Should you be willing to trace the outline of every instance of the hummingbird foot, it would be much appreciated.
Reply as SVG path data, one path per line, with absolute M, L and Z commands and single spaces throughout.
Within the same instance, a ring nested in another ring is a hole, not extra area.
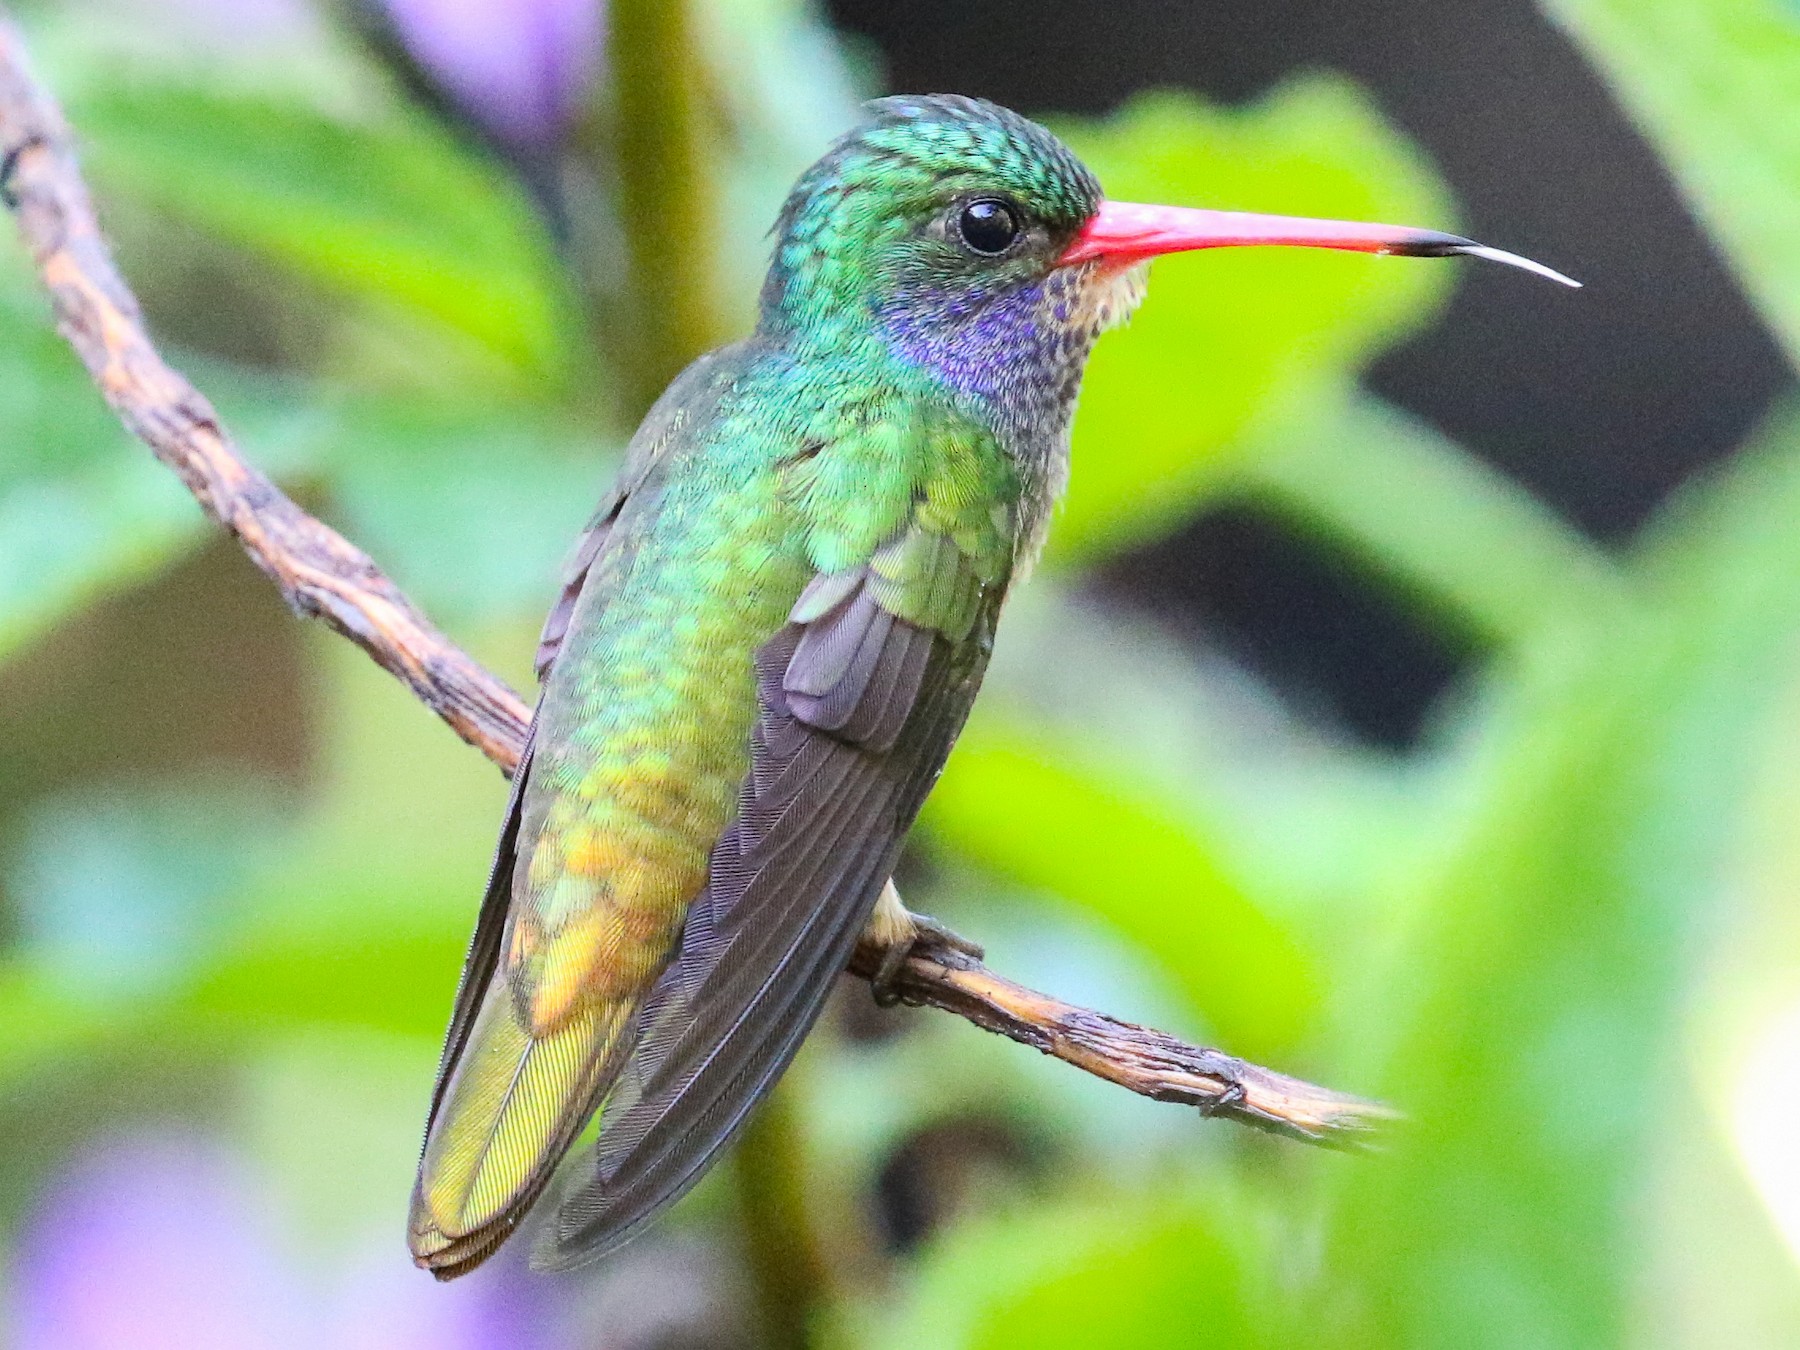
M 880 952 L 879 964 L 870 984 L 877 1005 L 888 1007 L 902 1001 L 895 985 L 905 961 L 914 954 L 927 954 L 933 949 L 954 951 L 977 960 L 983 958 L 984 950 L 979 944 L 962 937 L 934 919 L 907 910 L 891 880 L 884 887 L 860 939 L 862 944 Z

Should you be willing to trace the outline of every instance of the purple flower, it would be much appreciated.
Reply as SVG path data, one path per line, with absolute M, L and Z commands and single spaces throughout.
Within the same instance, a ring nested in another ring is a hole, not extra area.
M 558 143 L 578 115 L 599 68 L 603 29 L 603 0 L 379 0 L 395 32 L 414 60 L 453 100 L 464 113 L 502 144 L 519 151 L 543 150 Z
M 441 1286 L 411 1267 L 397 1238 L 365 1254 L 337 1280 L 321 1280 L 317 1268 L 286 1249 L 278 1218 L 268 1207 L 266 1186 L 258 1186 L 233 1159 L 199 1140 L 167 1136 L 111 1142 L 77 1162 L 51 1189 L 21 1235 L 12 1279 L 16 1350 L 532 1350 L 549 1344 L 541 1298 L 516 1269 L 500 1263 L 453 1285 Z

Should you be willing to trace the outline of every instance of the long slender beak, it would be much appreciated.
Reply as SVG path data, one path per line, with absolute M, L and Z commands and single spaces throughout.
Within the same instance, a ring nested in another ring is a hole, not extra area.
M 1571 287 L 1582 284 L 1538 262 L 1450 234 L 1408 227 L 1105 201 L 1059 259 L 1058 266 L 1098 260 L 1127 264 L 1174 252 L 1233 246 L 1287 245 L 1417 257 L 1472 256 L 1517 267 Z

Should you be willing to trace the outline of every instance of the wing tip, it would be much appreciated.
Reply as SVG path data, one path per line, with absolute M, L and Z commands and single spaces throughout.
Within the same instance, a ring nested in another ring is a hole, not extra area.
M 416 1219 L 409 1232 L 409 1246 L 415 1266 L 430 1273 L 440 1282 L 446 1282 L 471 1272 L 493 1255 L 511 1234 L 517 1223 L 517 1216 L 509 1214 L 463 1234 L 452 1236 L 427 1219 L 423 1224 Z
M 531 1250 L 530 1263 L 534 1270 L 549 1273 L 560 1273 L 587 1266 L 604 1259 L 641 1236 L 687 1188 L 683 1187 L 651 1206 L 608 1215 L 603 1213 L 576 1220 L 567 1199 L 559 1204 L 551 1221 L 543 1224 Z
M 542 1037 L 514 1019 L 511 990 L 490 988 L 466 1038 L 480 1052 L 460 1058 L 439 1088 L 440 1111 L 431 1118 L 414 1188 L 408 1236 L 414 1263 L 444 1281 L 474 1270 L 509 1238 L 537 1204 L 578 1134 L 594 1113 L 628 1051 L 632 1037 L 618 1034 L 628 1018 L 629 1005 L 606 1005 Z M 558 1067 L 578 1063 L 576 1073 L 564 1077 Z

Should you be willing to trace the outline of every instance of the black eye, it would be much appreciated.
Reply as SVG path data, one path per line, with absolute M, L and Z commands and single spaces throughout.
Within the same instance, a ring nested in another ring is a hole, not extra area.
M 1022 229 L 1016 209 L 1004 201 L 993 199 L 979 199 L 964 206 L 958 218 L 958 226 L 963 242 L 971 249 L 980 254 L 991 256 L 1003 253 L 1016 241 Z

